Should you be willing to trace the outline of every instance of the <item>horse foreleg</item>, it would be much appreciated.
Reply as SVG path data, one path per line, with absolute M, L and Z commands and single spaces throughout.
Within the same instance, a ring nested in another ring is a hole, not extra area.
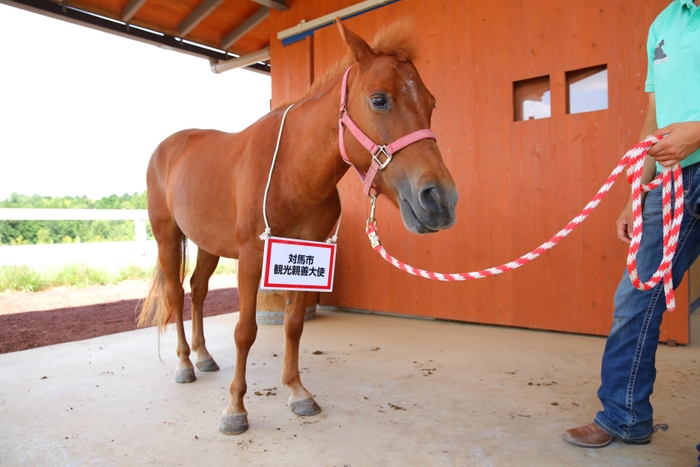
M 203 327 L 203 306 L 208 290 L 208 281 L 218 265 L 219 257 L 211 254 L 199 248 L 197 258 L 197 264 L 190 281 L 191 289 L 192 313 L 192 348 L 197 354 L 196 367 L 201 371 L 218 371 L 219 367 L 206 348 Z
M 315 415 L 321 412 L 321 408 L 315 401 L 312 395 L 306 390 L 301 382 L 298 363 L 299 359 L 299 345 L 304 325 L 307 292 L 286 292 L 285 321 L 284 325 L 286 338 L 282 374 L 282 383 L 291 389 L 291 393 L 288 404 L 296 415 L 303 416 Z
M 248 423 L 247 412 L 244 406 L 243 399 L 247 391 L 246 374 L 246 369 L 248 354 L 257 336 L 256 309 L 257 290 L 261 273 L 260 267 L 262 260 L 260 253 L 251 257 L 242 255 L 239 259 L 239 270 L 238 281 L 240 310 L 239 318 L 234 331 L 234 336 L 237 354 L 234 377 L 230 387 L 230 400 L 223 412 L 219 430 L 225 434 L 240 434 L 248 430 Z

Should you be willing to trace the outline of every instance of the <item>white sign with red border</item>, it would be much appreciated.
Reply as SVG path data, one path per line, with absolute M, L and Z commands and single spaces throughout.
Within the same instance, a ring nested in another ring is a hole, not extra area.
M 335 268 L 336 244 L 277 237 L 270 237 L 265 240 L 263 263 L 263 274 L 261 280 L 261 289 L 316 291 L 321 292 L 332 292 Z

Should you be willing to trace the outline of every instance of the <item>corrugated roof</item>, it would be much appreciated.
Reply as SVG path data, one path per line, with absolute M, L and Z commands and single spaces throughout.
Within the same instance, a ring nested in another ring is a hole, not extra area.
M 270 28 L 269 13 L 271 9 L 284 10 L 288 8 L 283 0 L 77 0 L 0 0 L 1 3 L 126 37 L 209 59 L 214 63 L 236 58 L 268 48 L 270 41 Z M 248 66 L 256 71 L 270 73 L 269 59 Z

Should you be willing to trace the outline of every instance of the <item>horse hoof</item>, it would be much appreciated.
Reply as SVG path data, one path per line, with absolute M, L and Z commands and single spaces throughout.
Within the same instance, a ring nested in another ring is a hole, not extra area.
M 197 379 L 195 375 L 194 369 L 190 368 L 190 369 L 177 370 L 176 374 L 175 383 L 189 383 L 193 382 Z
M 321 408 L 315 401 L 313 398 L 310 398 L 305 400 L 293 402 L 290 404 L 292 410 L 296 415 L 301 416 L 312 416 L 317 414 L 321 412 Z
M 200 361 L 196 362 L 196 367 L 201 371 L 207 372 L 214 371 L 218 371 L 219 367 L 213 359 L 208 359 Z
M 238 435 L 243 433 L 248 430 L 249 426 L 246 413 L 242 415 L 222 415 L 221 421 L 219 429 L 221 433 L 228 435 Z

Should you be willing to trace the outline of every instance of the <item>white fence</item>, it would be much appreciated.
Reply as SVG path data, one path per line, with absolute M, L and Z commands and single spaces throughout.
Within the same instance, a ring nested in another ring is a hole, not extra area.
M 157 244 L 155 240 L 147 240 L 147 232 L 146 223 L 148 219 L 147 210 L 87 209 L 28 209 L 0 208 L 0 220 L 135 220 L 135 241 L 119 242 L 101 242 L 23 245 L 0 245 L 0 265 L 25 265 L 37 269 L 68 264 L 84 264 L 107 269 L 114 274 L 126 266 L 136 265 L 146 268 L 154 266 L 157 260 Z M 188 239 L 188 262 L 192 265 L 196 264 L 198 247 Z M 237 260 L 222 258 L 219 264 L 223 264 Z
M 157 247 L 155 241 L 147 241 L 146 224 L 148 217 L 147 210 L 89 209 L 44 209 L 0 208 L 0 220 L 135 220 L 135 242 L 108 242 L 30 245 L 0 246 L 0 264 L 9 265 L 24 265 L 40 268 L 63 264 L 78 263 L 107 268 L 112 271 L 117 271 L 122 267 L 130 265 L 149 267 L 154 265 L 157 257 Z M 190 251 L 196 251 L 195 245 L 190 245 Z
M 135 225 L 135 238 L 136 242 L 145 242 L 147 238 L 147 230 L 146 223 L 148 220 L 148 212 L 144 209 L 139 210 L 105 209 L 64 209 L 22 208 L 0 208 L 0 220 L 133 220 Z

